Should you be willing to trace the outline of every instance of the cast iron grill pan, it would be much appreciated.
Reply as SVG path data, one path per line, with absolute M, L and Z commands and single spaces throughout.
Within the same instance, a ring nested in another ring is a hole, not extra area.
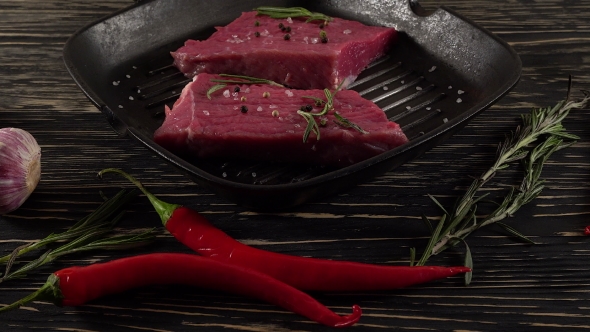
M 231 1 L 220 1 L 212 5 L 183 0 L 154 0 L 142 2 L 92 24 L 73 35 L 64 48 L 64 59 L 69 72 L 84 92 L 106 116 L 113 128 L 122 135 L 129 134 L 157 154 L 177 167 L 194 181 L 222 195 L 231 201 L 255 210 L 269 210 L 284 209 L 337 192 L 395 168 L 438 144 L 461 128 L 474 116 L 488 107 L 511 89 L 518 82 L 521 66 L 519 58 L 509 46 L 488 32 L 447 9 L 442 8 L 428 14 L 414 1 L 337 1 L 299 2 L 293 1 L 243 1 L 238 5 Z M 186 160 L 170 153 L 153 142 L 152 135 L 164 119 L 164 105 L 171 106 L 189 80 L 173 66 L 169 52 L 177 49 L 187 38 L 206 39 L 214 30 L 214 26 L 227 24 L 239 15 L 260 5 L 289 6 L 302 6 L 334 16 L 358 20 L 367 24 L 393 26 L 400 31 L 400 40 L 390 53 L 368 66 L 350 87 L 382 108 L 390 120 L 399 123 L 410 140 L 408 144 L 357 164 L 339 169 L 325 167 L 225 159 Z

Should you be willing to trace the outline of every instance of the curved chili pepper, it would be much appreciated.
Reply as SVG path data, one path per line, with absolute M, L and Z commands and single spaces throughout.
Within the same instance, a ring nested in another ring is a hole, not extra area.
M 330 327 L 345 327 L 353 325 L 360 319 L 361 311 L 360 306 L 354 305 L 352 314 L 345 316 L 338 315 L 305 293 L 269 276 L 253 270 L 195 255 L 175 253 L 155 253 L 135 256 L 87 266 L 66 268 L 51 274 L 47 281 L 38 291 L 23 299 L 8 306 L 0 308 L 0 312 L 17 308 L 33 300 L 42 300 L 51 301 L 61 306 L 78 306 L 106 295 L 120 293 L 134 288 L 152 285 L 177 284 L 220 290 L 263 300 Z
M 118 169 L 106 169 L 98 173 L 116 172 L 133 182 L 148 198 L 160 216 L 165 227 L 179 241 L 203 256 L 257 270 L 301 290 L 316 291 L 365 291 L 394 289 L 436 280 L 471 271 L 468 267 L 414 266 L 389 266 L 301 257 L 271 252 L 247 246 L 235 240 L 213 225 L 197 212 L 188 208 L 164 202 L 148 192 L 138 180 Z

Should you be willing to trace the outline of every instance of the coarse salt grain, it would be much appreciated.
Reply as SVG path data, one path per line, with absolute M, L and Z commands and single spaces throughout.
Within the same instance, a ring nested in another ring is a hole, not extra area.
M 436 66 L 432 66 L 429 70 L 429 72 L 431 72 L 435 71 L 437 67 Z
M 463 90 L 459 90 L 456 92 L 460 95 L 464 93 L 464 91 Z
M 342 32 L 345 34 L 350 34 L 352 31 L 349 29 L 347 29 Z
M 118 108 L 122 109 L 124 107 L 122 105 L 118 105 Z
M 431 107 L 426 107 L 426 110 L 431 110 Z
M 289 17 L 288 16 L 287 21 L 290 25 L 291 23 L 292 25 L 293 21 L 291 17 Z
M 279 108 L 275 105 L 269 105 L 269 108 Z
M 260 112 L 264 109 L 260 106 L 258 106 L 257 111 Z
M 409 110 L 411 109 L 411 106 L 406 106 L 406 109 Z
M 206 110 L 203 110 L 203 114 L 207 116 L 211 114 Z
M 130 78 L 132 77 L 128 74 L 127 73 L 126 78 Z
M 121 81 L 114 81 L 111 83 L 115 86 L 118 86 L 120 82 Z
M 294 95 L 292 91 L 288 90 L 285 90 L 285 94 L 289 97 L 293 97 L 293 95 Z
M 223 95 L 224 97 L 229 98 L 231 94 L 229 90 L 225 90 L 223 93 Z
M 457 103 L 461 103 L 462 101 L 461 97 L 460 99 L 459 97 L 456 101 Z
M 317 44 L 319 40 L 319 38 L 311 38 L 311 43 L 313 44 Z
M 250 88 L 249 87 L 245 89 L 244 92 L 246 93 L 250 93 Z
M 448 118 L 444 118 L 443 121 L 443 123 L 447 123 L 448 122 Z
M 227 177 L 227 173 L 225 172 L 223 172 L 222 175 L 222 177 L 225 177 L 223 178 Z
M 418 86 L 416 86 L 416 90 L 421 91 L 422 89 L 422 87 Z
M 385 85 L 382 89 L 385 91 L 387 91 L 389 88 L 386 86 Z
M 134 97 L 133 96 L 129 96 L 129 100 L 134 100 Z
M 453 88 L 452 86 L 448 86 L 448 88 L 449 90 Z

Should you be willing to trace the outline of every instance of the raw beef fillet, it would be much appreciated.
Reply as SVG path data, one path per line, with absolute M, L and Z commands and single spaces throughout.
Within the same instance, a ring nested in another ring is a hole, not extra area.
M 357 92 L 350 90 L 338 91 L 334 97 L 334 110 L 323 117 L 327 124 L 319 127 L 320 139 L 312 132 L 304 144 L 302 140 L 308 121 L 296 112 L 304 106 L 312 108 L 314 113 L 320 112 L 323 107 L 315 106 L 314 100 L 303 96 L 311 96 L 327 100 L 323 90 L 294 90 L 268 85 L 245 85 L 230 84 L 207 97 L 207 91 L 216 84 L 210 80 L 220 76 L 208 74 L 199 74 L 184 89 L 172 108 L 165 108 L 165 119 L 161 127 L 156 130 L 154 137 L 155 142 L 172 152 L 185 156 L 204 158 L 217 157 L 341 166 L 349 165 L 377 155 L 401 145 L 408 141 L 398 124 L 389 121 L 382 110 L 372 102 L 362 98 Z M 363 129 L 366 133 L 335 123 L 334 111 Z
M 217 31 L 205 41 L 188 40 L 183 47 L 172 53 L 175 64 L 188 78 L 200 73 L 233 74 L 265 78 L 290 87 L 300 89 L 319 89 L 328 88 L 335 89 L 343 81 L 342 89 L 353 82 L 363 69 L 369 64 L 386 53 L 397 39 L 397 31 L 392 28 L 368 26 L 358 22 L 335 18 L 322 29 L 318 28 L 322 21 L 315 21 L 306 23 L 304 19 L 276 19 L 265 16 L 257 16 L 257 12 L 245 12 L 237 19 L 225 27 L 217 27 Z M 323 43 L 319 33 L 324 30 L 327 42 Z M 284 32 L 278 25 L 283 24 Z

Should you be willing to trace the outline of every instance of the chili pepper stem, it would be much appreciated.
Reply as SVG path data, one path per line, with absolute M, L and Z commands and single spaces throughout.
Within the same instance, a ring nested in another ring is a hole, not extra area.
M 100 171 L 98 174 L 99 177 L 102 177 L 104 173 L 116 173 L 126 178 L 140 189 L 146 196 L 148 198 L 161 219 L 164 226 L 170 218 L 172 214 L 181 205 L 168 203 L 161 200 L 152 194 L 143 186 L 141 182 L 132 176 L 125 172 L 119 169 L 113 168 L 108 168 Z
M 19 308 L 24 305 L 33 301 L 38 300 L 42 300 L 49 301 L 53 303 L 59 304 L 60 299 L 63 297 L 59 289 L 59 278 L 55 274 L 51 274 L 50 276 L 44 285 L 36 291 L 21 299 L 15 302 L 4 307 L 0 308 L 0 313 L 11 310 Z

